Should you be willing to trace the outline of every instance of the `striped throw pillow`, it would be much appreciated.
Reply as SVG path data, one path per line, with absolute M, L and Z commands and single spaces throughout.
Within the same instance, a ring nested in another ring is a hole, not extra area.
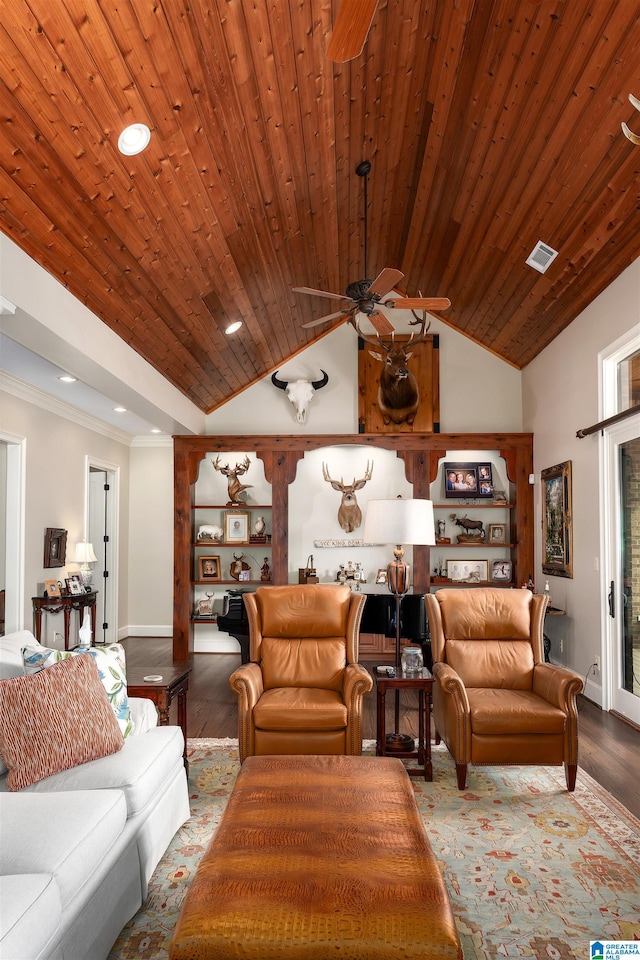
M 0 681 L 0 752 L 8 769 L 7 789 L 16 791 L 61 771 L 116 752 L 123 746 L 124 740 L 100 677 L 94 658 L 84 656 L 65 659 L 36 674 Z

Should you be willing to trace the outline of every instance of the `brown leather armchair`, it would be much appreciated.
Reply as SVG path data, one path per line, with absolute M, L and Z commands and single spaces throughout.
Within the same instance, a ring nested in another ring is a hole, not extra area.
M 359 629 L 365 597 L 341 585 L 291 585 L 258 588 L 254 593 L 244 594 L 250 633 L 250 662 L 242 665 L 230 677 L 230 686 L 238 695 L 238 712 L 240 759 L 253 755 L 310 754 L 360 755 L 362 748 L 362 725 L 363 697 L 374 686 L 371 676 L 358 662 Z
M 578 721 L 576 697 L 583 689 L 583 681 L 576 673 L 543 662 L 543 621 L 548 598 L 523 590 L 472 588 L 468 589 L 443 589 L 426 596 L 434 664 L 433 711 L 437 743 L 442 737 L 455 761 L 459 789 L 465 789 L 468 764 L 509 764 L 564 765 L 568 791 L 575 789 L 578 754 Z

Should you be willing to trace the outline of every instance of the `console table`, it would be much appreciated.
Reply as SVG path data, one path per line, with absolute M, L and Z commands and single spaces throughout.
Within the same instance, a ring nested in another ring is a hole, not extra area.
M 81 621 L 81 611 L 88 607 L 90 609 L 92 636 L 92 646 L 95 642 L 96 614 L 96 601 L 98 590 L 88 593 L 76 595 L 67 595 L 59 597 L 32 597 L 33 617 L 33 631 L 37 640 L 41 643 L 42 613 L 45 612 L 55 614 L 62 612 L 64 620 L 64 649 L 69 651 L 71 613 L 73 609 L 78 612 L 79 626 Z

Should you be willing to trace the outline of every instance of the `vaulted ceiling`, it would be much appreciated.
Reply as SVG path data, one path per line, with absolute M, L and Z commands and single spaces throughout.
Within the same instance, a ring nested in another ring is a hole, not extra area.
M 640 134 L 640 115 L 627 100 L 630 92 L 640 97 L 640 12 L 632 0 L 380 0 L 363 54 L 346 64 L 331 63 L 324 54 L 341 0 L 3 0 L 0 27 L 0 228 L 207 413 L 328 331 L 332 323 L 306 330 L 300 325 L 340 307 L 339 303 L 291 292 L 298 285 L 342 293 L 349 282 L 364 278 L 363 186 L 354 169 L 366 157 L 372 164 L 368 187 L 368 274 L 371 279 L 386 265 L 405 273 L 396 289 L 409 296 L 449 296 L 453 306 L 440 318 L 518 368 L 525 366 L 640 254 L 640 150 L 621 133 L 621 121 Z M 116 149 L 119 132 L 130 122 L 146 122 L 153 136 L 145 153 L 127 158 Z M 560 252 L 544 275 L 524 263 L 538 239 Z M 236 318 L 244 321 L 240 332 L 227 337 L 223 329 Z

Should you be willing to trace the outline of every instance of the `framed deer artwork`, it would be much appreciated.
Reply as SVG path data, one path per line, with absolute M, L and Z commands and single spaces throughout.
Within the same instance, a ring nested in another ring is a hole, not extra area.
M 358 359 L 359 410 L 359 433 L 424 433 L 439 432 L 439 335 L 424 334 L 424 322 L 420 333 L 410 336 L 396 336 L 392 338 L 360 337 Z M 395 394 L 401 391 L 410 395 L 403 399 L 396 399 Z

